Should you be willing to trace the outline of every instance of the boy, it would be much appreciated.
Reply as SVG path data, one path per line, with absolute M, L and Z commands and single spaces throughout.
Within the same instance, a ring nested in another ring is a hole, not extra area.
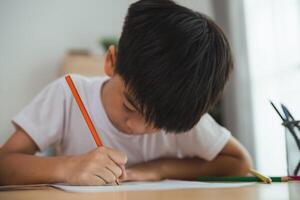
M 104 66 L 107 77 L 88 78 L 74 75 L 72 77 L 100 135 L 105 147 L 96 148 L 94 142 L 66 83 L 62 77 L 48 86 L 21 112 L 12 120 L 17 130 L 0 149 L 0 184 L 24 184 L 61 182 L 77 185 L 99 185 L 119 181 L 151 181 L 165 179 L 194 179 L 198 176 L 210 176 L 245 175 L 252 162 L 246 150 L 230 134 L 227 130 L 219 125 L 206 113 L 215 103 L 222 91 L 233 66 L 231 52 L 227 39 L 219 27 L 205 16 L 167 0 L 143 0 L 130 5 L 119 43 L 118 52 L 113 46 L 108 49 Z M 48 157 L 38 157 L 33 154 L 50 146 L 56 146 L 58 156 Z

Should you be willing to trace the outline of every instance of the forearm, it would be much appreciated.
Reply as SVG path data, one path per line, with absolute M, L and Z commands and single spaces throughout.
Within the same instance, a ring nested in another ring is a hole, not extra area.
M 0 185 L 25 184 L 50 183 L 64 182 L 63 175 L 61 164 L 62 165 L 67 157 L 40 157 L 32 155 L 15 153 L 0 153 Z
M 224 176 L 245 175 L 248 170 L 248 165 L 241 160 L 237 158 L 231 156 L 223 155 L 219 155 L 212 161 L 205 161 L 198 158 L 186 159 L 167 159 L 161 160 L 161 167 L 159 171 L 160 175 L 162 179 L 183 179 L 192 180 L 200 176 Z
M 200 176 L 224 176 L 245 175 L 247 172 L 249 167 L 249 163 L 241 159 L 232 156 L 222 155 L 218 155 L 214 160 L 209 162 L 196 158 L 175 159 L 171 158 L 165 158 L 157 160 L 152 161 L 134 166 L 131 170 L 129 170 L 129 179 L 146 180 L 176 179 L 189 180 L 193 180 Z M 130 177 L 131 173 L 133 177 Z

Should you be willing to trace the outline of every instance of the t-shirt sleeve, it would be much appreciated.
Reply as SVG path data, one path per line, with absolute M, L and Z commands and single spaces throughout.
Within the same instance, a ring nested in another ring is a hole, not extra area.
M 225 128 L 221 126 L 208 114 L 204 114 L 198 123 L 194 128 L 187 132 L 180 134 L 176 135 L 177 153 L 179 157 L 198 157 L 209 161 L 213 160 L 224 147 L 228 141 L 231 135 L 229 131 Z
M 23 129 L 33 140 L 37 145 L 41 151 L 54 144 L 59 142 L 62 137 L 64 126 L 65 99 L 65 91 L 63 85 L 64 83 L 62 77 L 49 85 L 40 92 L 32 101 L 29 105 L 28 105 L 19 113 L 12 119 L 13 124 L 17 125 Z

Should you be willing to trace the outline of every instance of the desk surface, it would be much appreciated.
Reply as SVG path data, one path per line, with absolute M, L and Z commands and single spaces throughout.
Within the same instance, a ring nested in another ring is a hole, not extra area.
M 138 200 L 153 200 L 151 199 L 160 200 L 170 200 L 168 199 L 176 200 L 181 199 L 192 200 L 207 199 L 205 200 L 215 199 L 230 200 L 234 199 L 253 200 L 287 199 L 294 200 L 300 200 L 300 182 L 292 182 L 288 183 L 274 183 L 270 185 L 262 184 L 258 184 L 240 188 L 218 189 L 193 189 L 171 190 L 149 191 L 112 192 L 100 193 L 70 193 L 51 188 L 46 188 L 37 190 L 9 191 L 0 192 L 0 200 L 15 200 L 24 199 L 41 200 L 39 199 L 48 200 L 64 200 L 68 199 L 77 200 L 85 199 L 92 200 L 108 199 L 113 200 L 125 200 L 129 199 Z

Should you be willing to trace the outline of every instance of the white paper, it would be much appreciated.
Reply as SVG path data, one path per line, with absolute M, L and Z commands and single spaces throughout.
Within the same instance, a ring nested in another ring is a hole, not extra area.
M 168 180 L 163 180 L 165 181 L 151 182 L 128 182 L 120 183 L 120 185 L 114 185 L 92 186 L 75 186 L 60 184 L 56 184 L 52 185 L 53 187 L 61 189 L 65 191 L 74 192 L 105 192 L 126 191 L 130 191 L 153 190 L 167 190 L 174 189 L 203 188 L 231 188 L 242 187 L 252 185 L 256 183 L 211 183 L 191 181 Z

